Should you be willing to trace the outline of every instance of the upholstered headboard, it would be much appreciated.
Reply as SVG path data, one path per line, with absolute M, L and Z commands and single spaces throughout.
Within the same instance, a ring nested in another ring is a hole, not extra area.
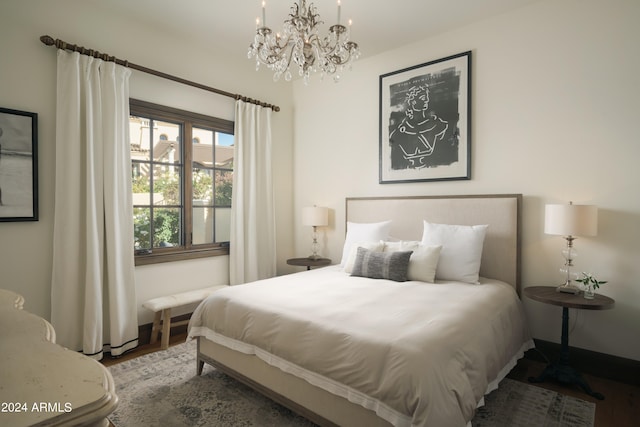
M 403 240 L 421 240 L 424 220 L 434 223 L 466 225 L 489 225 L 484 242 L 480 273 L 484 277 L 499 279 L 513 285 L 520 292 L 520 223 L 522 194 L 498 194 L 492 195 L 386 197 L 355 197 L 346 199 L 346 221 L 364 223 L 392 220 L 391 237 Z

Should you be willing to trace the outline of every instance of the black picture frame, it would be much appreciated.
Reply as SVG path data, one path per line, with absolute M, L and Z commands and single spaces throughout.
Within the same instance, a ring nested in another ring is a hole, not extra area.
M 38 118 L 37 113 L 28 112 L 4 108 L 0 107 L 0 222 L 31 221 L 38 221 L 38 166 L 37 143 L 37 127 Z
M 440 59 L 381 75 L 379 81 L 380 116 L 379 153 L 379 184 L 471 179 L 471 50 Z

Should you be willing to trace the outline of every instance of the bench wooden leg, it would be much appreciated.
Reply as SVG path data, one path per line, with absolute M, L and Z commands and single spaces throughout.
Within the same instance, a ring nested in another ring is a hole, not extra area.
M 171 324 L 171 308 L 167 308 L 162 311 L 162 330 L 161 347 L 163 350 L 167 349 L 169 345 L 169 341 Z
M 158 336 L 160 332 L 160 325 L 162 312 L 158 310 L 155 314 L 155 315 L 152 328 L 150 340 L 150 344 L 154 344 L 157 342 Z

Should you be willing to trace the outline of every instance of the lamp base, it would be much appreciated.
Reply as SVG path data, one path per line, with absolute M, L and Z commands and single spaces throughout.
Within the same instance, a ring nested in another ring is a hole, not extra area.
M 556 288 L 556 292 L 575 294 L 573 295 L 580 293 L 580 289 L 574 286 L 570 285 L 561 285 Z

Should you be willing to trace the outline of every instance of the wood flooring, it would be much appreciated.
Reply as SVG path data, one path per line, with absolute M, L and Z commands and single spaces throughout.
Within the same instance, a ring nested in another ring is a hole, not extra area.
M 537 383 L 536 386 L 542 387 L 591 402 L 596 403 L 595 427 L 640 427 L 640 385 L 631 385 L 585 374 L 583 376 L 593 390 L 603 394 L 606 398 L 600 401 L 586 394 L 577 386 L 567 386 L 553 382 Z M 544 370 L 545 363 L 523 357 L 507 376 L 512 379 L 528 383 L 528 377 L 537 376 Z M 107 355 L 102 362 L 107 367 L 123 361 L 128 360 L 156 351 L 161 351 L 159 342 L 153 345 L 147 344 L 140 346 L 134 350 L 118 358 L 111 358 Z M 187 334 L 175 334 L 170 337 L 170 345 L 175 345 L 184 342 Z

